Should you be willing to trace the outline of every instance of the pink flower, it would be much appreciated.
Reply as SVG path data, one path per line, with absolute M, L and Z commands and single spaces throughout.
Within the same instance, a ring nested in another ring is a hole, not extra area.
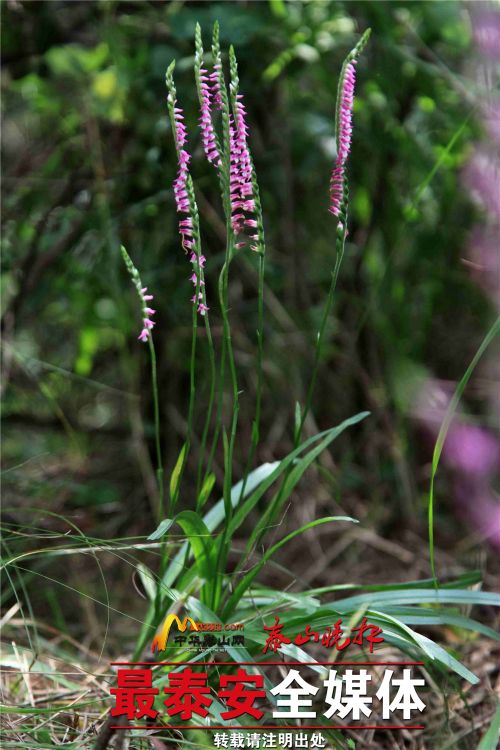
M 222 102 L 220 86 L 220 76 L 221 64 L 219 61 L 214 64 L 214 71 L 210 74 L 209 79 L 212 85 L 212 93 L 214 102 L 217 109 L 222 110 Z
M 339 160 L 344 164 L 350 152 L 352 132 L 352 113 L 354 97 L 355 77 L 355 68 L 353 63 L 349 63 L 346 67 L 343 84 L 343 89 L 341 99 L 339 117 L 340 117 L 339 128 Z
M 147 302 L 153 299 L 153 295 L 147 293 L 147 287 L 143 287 L 139 290 L 139 295 L 142 303 L 143 321 L 143 327 L 139 336 L 137 338 L 145 343 L 149 338 L 151 329 L 155 326 L 155 322 L 150 318 L 156 311 L 148 306 Z
M 213 92 L 210 84 L 212 76 L 208 76 L 207 72 L 204 68 L 200 68 L 200 83 L 201 113 L 200 124 L 202 135 L 202 139 L 205 153 L 209 162 L 213 163 L 217 167 L 221 167 L 221 161 L 217 146 L 212 120 L 211 107 L 211 103 Z
M 500 463 L 500 445 L 497 439 L 487 431 L 477 426 L 457 423 L 459 424 L 452 425 L 446 439 L 443 450 L 443 456 L 451 466 L 471 476 L 480 477 L 491 476 Z
M 473 33 L 477 46 L 484 56 L 493 61 L 500 61 L 500 14 L 494 7 L 490 8 L 484 4 L 486 7 L 482 6 L 480 11 L 474 14 L 472 19 Z
M 198 276 L 194 271 L 190 278 L 191 282 L 192 280 L 193 285 L 197 286 L 198 284 Z M 201 278 L 200 280 L 200 286 L 204 286 L 206 284 L 205 283 Z
M 339 216 L 343 197 L 344 175 L 344 168 L 343 164 L 338 164 L 333 169 L 330 182 L 330 197 L 331 203 L 329 211 L 336 216 Z
M 351 149 L 352 129 L 352 112 L 354 99 L 355 79 L 355 60 L 347 64 L 342 83 L 338 116 L 338 132 L 337 155 L 330 182 L 330 212 L 336 216 L 341 214 L 344 195 L 345 171 L 345 165 Z
M 470 236 L 468 244 L 468 256 L 464 261 L 468 266 L 472 276 L 491 298 L 496 307 L 500 310 L 500 255 L 498 251 L 500 244 L 500 224 L 493 223 L 489 225 L 485 224 L 474 228 Z
M 496 101 L 489 103 L 485 103 L 485 124 L 491 139 L 495 142 L 497 146 L 500 144 L 500 101 Z
M 176 203 L 177 212 L 180 216 L 178 224 L 181 243 L 186 253 L 190 252 L 190 260 L 193 266 L 193 271 L 191 279 L 196 288 L 204 287 L 204 282 L 202 276 L 202 270 L 205 258 L 197 253 L 198 239 L 197 235 L 198 225 L 198 214 L 195 200 L 192 193 L 193 189 L 189 171 L 189 165 L 191 157 L 185 147 L 187 143 L 187 132 L 184 122 L 183 110 L 177 105 L 175 86 L 173 80 L 173 62 L 166 73 L 166 83 L 169 91 L 168 98 L 168 103 L 178 160 L 178 169 L 176 178 L 173 184 L 173 190 Z M 206 72 L 202 70 L 201 85 L 203 94 L 202 117 L 202 125 L 204 145 L 207 151 L 207 155 L 211 161 L 217 159 L 215 135 L 211 126 L 210 107 L 210 89 Z M 148 309 L 144 303 L 144 327 L 140 337 L 143 341 L 147 339 L 154 324 L 149 318 Z M 194 305 L 198 303 L 198 296 L 203 302 L 205 293 L 199 292 L 192 301 Z M 204 309 L 199 310 L 201 314 L 205 314 L 207 307 L 203 304 Z M 143 288 L 142 293 L 147 290 Z
M 205 303 L 205 294 L 203 290 L 205 286 L 205 282 L 201 276 L 202 270 L 205 264 L 206 260 L 202 254 L 198 256 L 195 252 L 191 252 L 190 261 L 193 266 L 193 272 L 190 277 L 190 279 L 195 289 L 195 293 L 191 299 L 192 304 L 197 304 L 197 310 L 199 314 L 204 316 L 209 309 Z
M 181 150 L 185 144 L 187 140 L 187 131 L 184 122 L 184 117 L 182 109 L 178 107 L 174 105 L 175 132 L 176 142 Z
M 186 252 L 194 249 L 193 230 L 193 220 L 190 214 L 191 208 L 187 185 L 189 170 L 190 154 L 183 148 L 186 144 L 187 140 L 186 130 L 183 124 L 183 117 L 182 110 L 174 104 L 175 121 L 176 131 L 176 141 L 179 147 L 178 156 L 178 172 L 173 187 L 177 210 L 178 214 L 186 214 L 186 217 L 179 220 L 179 232 L 181 236 L 181 242 L 182 246 Z
M 248 132 L 246 121 L 246 110 L 242 100 L 242 94 L 236 95 L 235 116 L 230 118 L 229 136 L 230 154 L 230 186 L 231 218 L 232 227 L 235 235 L 243 233 L 245 227 L 257 228 L 257 221 L 251 216 L 255 210 L 255 201 L 253 195 L 252 168 L 250 153 L 247 142 Z M 236 247 L 241 248 L 243 243 L 237 242 Z M 256 245 L 251 247 L 256 250 Z
M 191 156 L 183 149 L 180 150 L 178 160 L 178 174 L 173 186 L 177 209 L 178 213 L 184 213 L 188 214 L 190 209 L 189 196 L 187 190 L 188 167 Z M 192 232 L 190 230 L 192 226 L 192 221 L 189 225 L 186 220 L 182 220 L 179 224 L 179 230 L 181 235 L 192 236 Z

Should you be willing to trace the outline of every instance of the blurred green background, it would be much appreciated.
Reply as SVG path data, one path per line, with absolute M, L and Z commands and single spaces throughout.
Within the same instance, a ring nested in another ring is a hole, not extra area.
M 294 403 L 304 399 L 313 359 L 313 344 L 333 266 L 335 225 L 328 209 L 328 183 L 334 155 L 334 101 L 342 58 L 368 25 L 374 32 L 359 64 L 352 158 L 349 167 L 351 194 L 350 234 L 308 433 L 368 408 L 372 416 L 340 440 L 303 484 L 293 513 L 305 518 L 338 508 L 361 519 L 365 530 L 315 571 L 315 562 L 343 532 L 304 542 L 303 577 L 315 582 L 352 579 L 365 583 L 429 575 L 426 546 L 426 505 L 433 441 L 414 418 L 414 395 L 428 377 L 451 385 L 462 376 L 492 321 L 493 307 L 462 261 L 470 232 L 480 217 L 461 181 L 461 173 L 481 132 L 473 84 L 467 76 L 475 56 L 467 7 L 457 2 L 109 2 L 7 2 L 2 4 L 3 173 L 4 503 L 7 522 L 51 532 L 68 528 L 56 514 L 67 517 L 89 536 L 108 538 L 148 534 L 154 526 L 154 474 L 152 468 L 152 411 L 147 350 L 140 342 L 137 298 L 120 260 L 119 245 L 124 243 L 155 298 L 163 434 L 167 466 L 172 467 L 185 437 L 191 319 L 189 265 L 180 246 L 172 189 L 176 165 L 166 107 L 164 71 L 174 57 L 179 101 L 186 111 L 207 264 L 207 293 L 214 298 L 226 237 L 216 179 L 202 152 L 192 66 L 194 25 L 199 20 L 208 49 L 213 20 L 220 20 L 222 45 L 235 44 L 249 117 L 251 145 L 260 183 L 268 244 L 267 267 L 263 441 L 257 462 L 279 459 L 292 445 Z M 256 258 L 243 256 L 231 268 L 231 317 L 242 388 L 242 414 L 234 477 L 240 476 L 248 450 L 255 381 Z M 437 557 L 444 575 L 479 560 L 477 545 L 460 542 L 470 531 L 454 506 L 451 474 L 444 468 L 437 479 Z M 51 570 L 90 592 L 98 579 L 83 558 Z M 468 390 L 465 410 L 479 423 L 489 423 L 486 391 L 480 382 Z M 120 561 L 112 558 L 105 571 L 118 588 L 124 586 Z M 189 466 L 181 503 L 192 508 Z M 72 618 L 60 603 L 52 603 L 52 616 Z M 218 455 L 214 498 L 220 495 L 222 475 Z M 207 367 L 203 346 L 199 346 L 199 381 Z M 202 424 L 206 392 L 200 391 L 197 425 Z M 214 308 L 214 337 L 220 343 L 221 323 Z M 42 586 L 33 597 L 49 596 Z

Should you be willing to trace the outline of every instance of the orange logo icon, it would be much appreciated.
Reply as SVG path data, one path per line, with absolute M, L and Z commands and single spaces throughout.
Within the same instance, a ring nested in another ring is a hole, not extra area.
M 198 631 L 199 629 L 197 624 L 191 617 L 187 616 L 181 621 L 179 617 L 175 614 L 168 614 L 164 622 L 159 634 L 154 637 L 152 644 L 152 652 L 154 653 L 156 648 L 160 652 L 166 649 L 169 634 L 172 624 L 175 622 L 179 631 L 181 632 L 185 632 L 189 623 L 191 631 Z

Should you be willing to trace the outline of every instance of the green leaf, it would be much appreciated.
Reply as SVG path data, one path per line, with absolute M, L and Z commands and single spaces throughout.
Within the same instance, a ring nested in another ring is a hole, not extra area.
M 157 590 L 157 582 L 154 574 L 146 565 L 141 562 L 140 561 L 137 565 L 136 569 L 144 589 L 147 596 L 150 601 L 154 601 L 156 596 Z
M 295 407 L 295 412 L 294 433 L 294 437 L 296 440 L 299 434 L 300 434 L 300 430 L 302 421 L 302 415 L 300 403 L 297 400 Z
M 308 530 L 322 524 L 338 521 L 347 521 L 357 523 L 355 519 L 344 516 L 334 516 L 314 520 L 293 531 L 267 550 L 258 564 L 252 568 L 238 583 L 229 599 L 224 611 L 223 619 L 227 619 L 239 602 L 251 583 L 274 553 L 294 538 Z
M 198 498 L 197 509 L 199 511 L 201 511 L 208 499 L 210 495 L 215 484 L 216 478 L 214 474 L 210 473 L 205 479 L 201 488 L 200 493 Z
M 228 439 L 226 430 L 223 429 L 222 437 L 223 437 L 224 472 L 224 485 L 223 494 L 226 520 L 230 518 L 232 507 L 230 497 L 230 479 L 231 473 L 229 464 L 230 454 L 229 440 Z
M 172 508 L 174 508 L 178 497 L 179 482 L 184 465 L 187 447 L 187 443 L 184 443 L 180 451 L 174 468 L 171 475 L 169 488 L 170 490 L 170 497 L 172 504 Z
M 274 471 L 259 486 L 237 510 L 231 522 L 230 531 L 231 536 L 269 488 L 285 471 L 305 449 L 322 438 L 322 442 L 301 460 L 292 474 L 297 481 L 314 459 L 335 439 L 347 428 L 359 422 L 367 416 L 370 412 L 362 412 L 346 420 L 339 425 L 309 438 L 285 457 Z M 283 495 L 282 502 L 285 502 L 287 496 Z
M 486 335 L 465 373 L 458 385 L 451 399 L 445 414 L 437 437 L 432 460 L 432 466 L 428 505 L 428 521 L 429 549 L 431 568 L 434 579 L 436 579 L 434 552 L 434 482 L 445 440 L 462 395 L 469 380 L 483 354 L 500 330 L 500 316 L 499 316 Z
M 204 622 L 223 623 L 225 622 L 210 608 L 194 597 L 189 595 L 186 603 L 188 610 L 194 614 L 196 618 Z M 237 647 L 227 646 L 226 650 L 229 655 L 237 664 L 242 661 L 255 662 L 255 668 L 259 671 L 258 661 L 256 661 L 245 647 L 239 646 Z M 275 704 L 276 700 L 270 691 L 273 686 L 264 670 L 260 672 L 264 678 L 264 682 L 270 694 L 269 697 Z
M 278 462 L 263 464 L 249 474 L 245 488 L 245 492 L 242 499 L 243 480 L 239 481 L 231 490 L 231 503 L 233 508 L 236 507 L 240 500 L 245 498 L 279 466 Z M 171 586 L 176 580 L 178 576 L 185 568 L 185 564 L 186 554 L 188 550 L 188 543 L 185 542 L 170 563 L 163 578 L 162 585 Z M 210 532 L 214 531 L 222 522 L 225 516 L 224 505 L 224 501 L 222 497 L 205 515 L 203 519 Z
M 401 622 L 412 625 L 421 625 L 425 626 L 438 625 L 444 625 L 464 630 L 468 630 L 480 633 L 493 640 L 500 641 L 500 634 L 492 628 L 477 621 L 467 617 L 457 614 L 451 609 L 437 608 L 408 607 L 386 608 L 385 612 L 396 615 Z
M 169 530 L 174 523 L 174 519 L 163 519 L 160 523 L 156 529 L 147 538 L 148 541 L 155 541 L 159 539 L 165 535 Z
M 492 722 L 490 726 L 478 745 L 477 750 L 496 750 L 500 736 L 500 702 L 498 702 L 496 710 Z
M 437 644 L 428 637 L 418 633 L 402 622 L 401 620 L 386 613 L 377 612 L 376 610 L 370 610 L 370 615 L 372 620 L 374 614 L 382 622 L 389 622 L 406 632 L 424 654 L 425 654 L 432 660 L 436 660 L 454 671 L 472 684 L 478 684 L 479 678 L 475 675 L 460 662 L 448 653 L 444 648 Z M 385 634 L 387 628 L 383 628 Z
M 80 328 L 79 351 L 75 364 L 75 374 L 85 377 L 89 375 L 92 369 L 95 355 L 98 350 L 99 344 L 99 333 L 97 329 L 89 326 Z
M 200 515 L 193 511 L 187 510 L 178 514 L 175 518 L 175 522 L 179 524 L 186 534 L 194 554 L 198 575 L 204 583 L 202 587 L 202 594 L 208 589 L 210 596 L 214 583 L 214 574 L 216 562 L 216 552 L 214 543 L 210 532 Z
M 396 606 L 404 604 L 436 604 L 440 605 L 453 603 L 457 604 L 472 605 L 500 606 L 500 595 L 492 592 L 474 591 L 459 589 L 442 589 L 430 588 L 426 589 L 415 589 L 407 590 L 403 589 L 391 591 L 372 592 L 358 595 L 333 602 L 327 605 L 340 612 L 357 609 L 360 605 L 378 606 L 385 603 Z

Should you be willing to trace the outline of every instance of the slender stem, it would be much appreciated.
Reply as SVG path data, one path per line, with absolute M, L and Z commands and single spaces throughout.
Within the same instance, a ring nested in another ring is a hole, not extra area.
M 229 227 L 228 232 L 228 250 L 226 259 L 219 278 L 219 297 L 223 321 L 223 335 L 229 368 L 232 396 L 231 419 L 228 448 L 224 468 L 224 501 L 226 516 L 226 528 L 231 516 L 232 510 L 230 495 L 232 482 L 233 456 L 239 409 L 239 397 L 237 377 L 228 311 L 228 273 L 233 241 L 231 230 Z
M 219 278 L 219 298 L 223 323 L 223 339 L 225 343 L 225 350 L 229 364 L 232 395 L 231 421 L 230 434 L 227 448 L 224 452 L 224 479 L 223 494 L 225 514 L 225 524 L 219 540 L 219 547 L 216 565 L 217 582 L 214 591 L 214 600 L 211 607 L 216 611 L 222 588 L 222 577 L 227 559 L 228 545 L 229 524 L 232 514 L 231 488 L 232 484 L 232 466 L 239 411 L 239 397 L 237 377 L 228 312 L 228 275 L 230 262 L 234 248 L 234 236 L 232 230 L 230 212 L 226 215 L 227 227 L 226 259 Z M 222 379 L 221 385 L 223 390 L 224 383 Z
M 253 463 L 260 436 L 261 407 L 263 379 L 263 350 L 264 306 L 263 307 L 264 292 L 265 253 L 261 252 L 259 256 L 258 300 L 257 354 L 257 377 L 256 392 L 255 415 L 252 427 L 251 445 L 245 469 L 240 496 L 240 501 L 244 496 L 246 488 L 248 476 Z
M 304 424 L 310 409 L 314 392 L 320 361 L 326 327 L 333 303 L 338 277 L 344 254 L 345 238 L 345 228 L 342 235 L 337 242 L 337 251 L 335 263 L 332 273 L 331 282 L 316 340 L 315 354 L 312 374 L 309 386 L 305 405 L 299 426 L 294 437 L 294 448 L 299 446 Z M 252 551 L 258 544 L 265 530 L 265 528 L 254 542 L 252 548 L 247 548 L 246 552 L 241 557 L 237 565 L 236 570 L 241 570 L 245 565 Z M 285 489 L 288 477 L 293 469 L 293 464 L 287 470 L 284 475 L 276 501 L 276 508 L 280 508 L 280 499 L 282 494 Z M 274 520 L 274 513 L 269 514 L 267 526 L 270 526 Z
M 192 332 L 191 345 L 190 368 L 190 397 L 189 402 L 187 424 L 186 441 L 189 447 L 191 438 L 195 398 L 196 392 L 196 360 L 197 330 L 198 324 L 196 304 L 193 304 L 192 309 Z M 199 278 L 196 290 L 196 296 L 198 296 L 199 290 Z M 188 451 L 186 450 L 186 455 Z
M 164 487 L 163 474 L 164 474 L 161 448 L 160 429 L 159 396 L 158 390 L 157 367 L 156 356 L 152 334 L 148 338 L 150 357 L 153 398 L 154 412 L 155 436 L 156 459 L 157 465 L 156 471 L 158 484 L 159 496 L 158 519 L 158 523 L 162 520 L 164 512 Z
M 222 421 L 223 400 L 224 394 L 225 372 L 226 344 L 225 338 L 223 336 L 221 350 L 219 370 L 217 401 L 217 408 L 214 433 L 212 438 L 212 442 L 205 472 L 204 479 L 208 476 L 212 466 L 217 445 Z
M 294 447 L 298 447 L 306 419 L 310 410 L 315 388 L 320 361 L 326 327 L 333 303 L 339 272 L 343 257 L 344 251 L 344 240 L 340 249 L 337 253 L 335 264 L 332 273 L 331 282 L 328 294 L 324 308 L 321 322 L 316 341 L 313 369 L 304 407 L 298 429 L 295 436 Z
M 198 504 L 201 489 L 211 469 L 211 459 L 214 457 L 212 452 L 209 458 L 202 483 L 203 464 L 208 436 L 215 398 L 216 372 L 215 352 L 209 320 L 208 316 L 205 316 L 205 327 L 208 345 L 208 349 L 210 370 L 210 388 L 207 412 L 201 440 L 197 474 L 197 488 L 196 495 Z

